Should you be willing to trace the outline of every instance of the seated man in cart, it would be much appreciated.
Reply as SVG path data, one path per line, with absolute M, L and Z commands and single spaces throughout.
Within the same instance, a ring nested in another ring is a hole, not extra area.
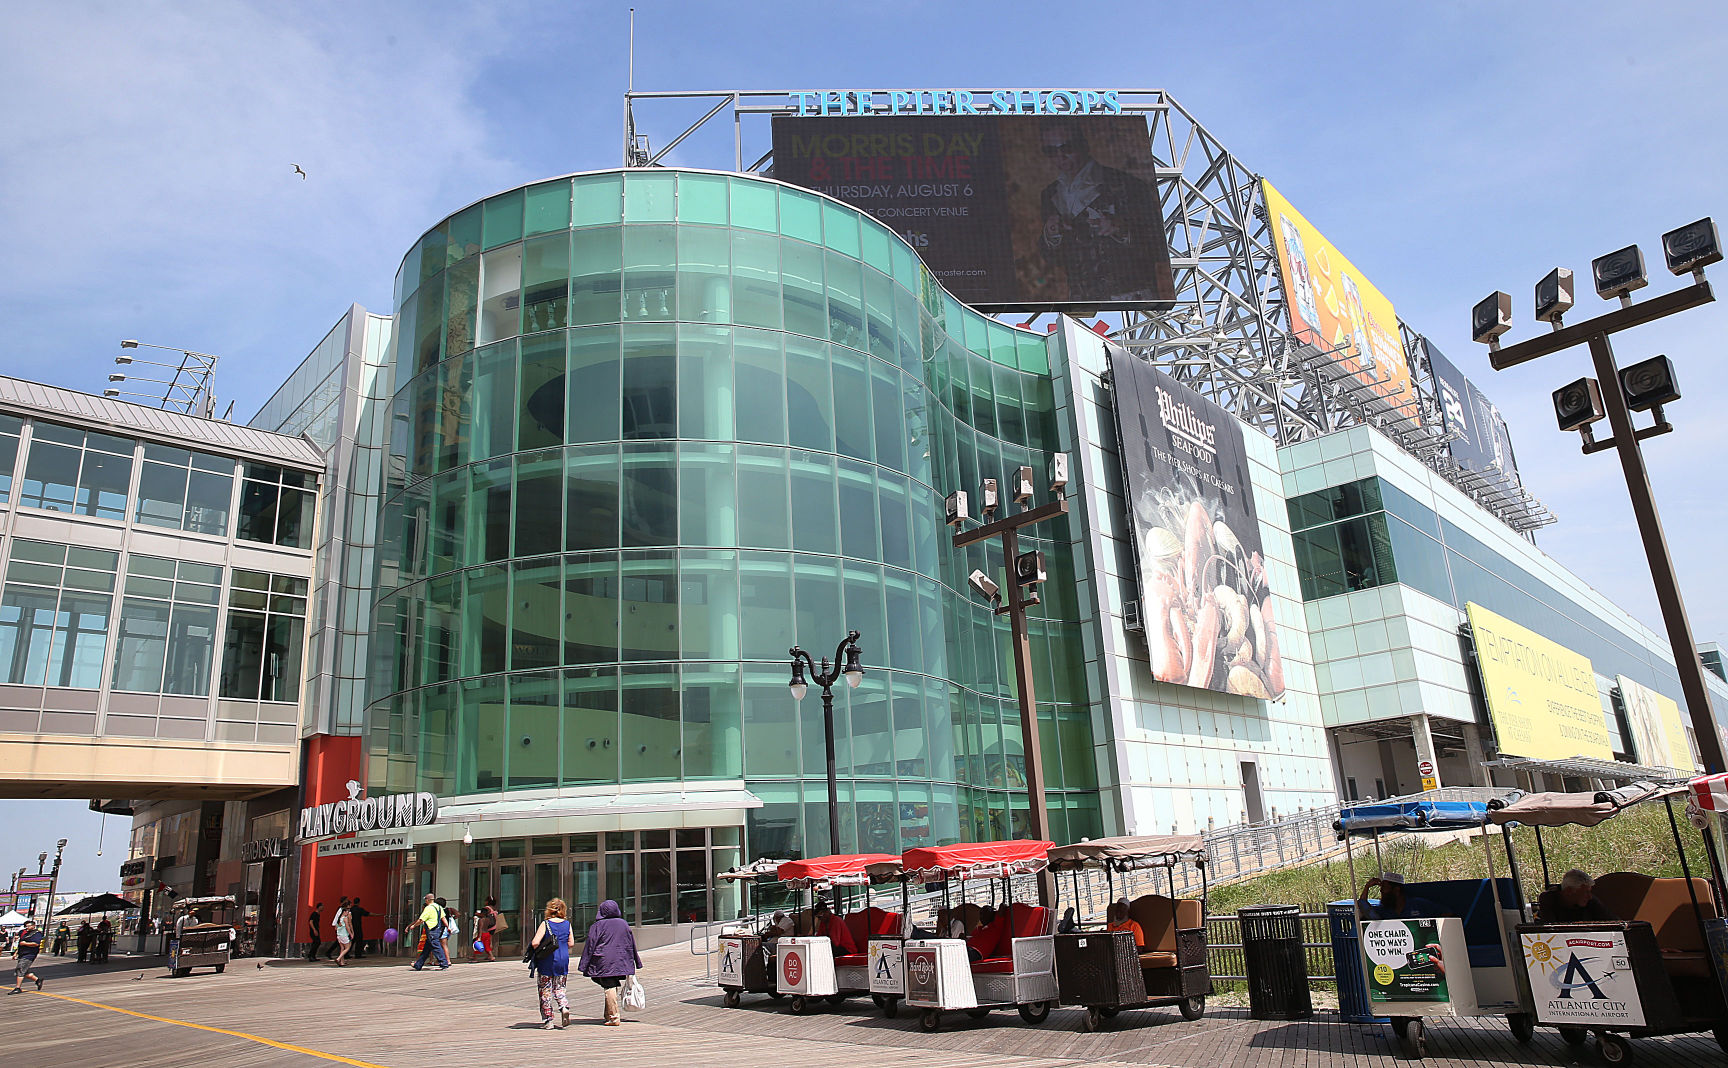
M 1619 919 L 1594 896 L 1594 878 L 1580 869 L 1571 869 L 1565 873 L 1558 888 L 1546 890 L 1537 897 L 1536 908 L 1537 920 L 1544 923 L 1560 923 L 1612 921 Z
M 1107 930 L 1132 932 L 1135 942 L 1136 952 L 1144 952 L 1146 948 L 1146 937 L 1143 927 L 1130 916 L 1130 901 L 1123 897 L 1109 907 Z
M 1425 898 L 1408 896 L 1403 875 L 1393 872 L 1383 872 L 1379 878 L 1370 878 L 1364 885 L 1357 901 L 1358 907 L 1365 918 L 1372 920 L 1433 917 L 1439 915 L 1438 906 Z M 1369 891 L 1377 887 L 1380 891 L 1378 905 L 1370 903 Z
M 843 919 L 832 912 L 827 900 L 819 900 L 814 907 L 815 934 L 829 938 L 833 955 L 837 957 L 857 954 L 861 952 Z

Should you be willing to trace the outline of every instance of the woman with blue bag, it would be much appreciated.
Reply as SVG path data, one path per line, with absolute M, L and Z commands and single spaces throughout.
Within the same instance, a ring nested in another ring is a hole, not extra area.
M 530 970 L 536 975 L 540 1008 L 544 1029 L 561 1028 L 568 1025 L 570 1015 L 566 992 L 571 950 L 575 947 L 572 925 L 568 921 L 566 903 L 560 898 L 553 898 L 545 907 L 544 918 L 530 943 L 528 951 Z M 554 1005 L 558 1010 L 558 1020 L 554 1020 Z

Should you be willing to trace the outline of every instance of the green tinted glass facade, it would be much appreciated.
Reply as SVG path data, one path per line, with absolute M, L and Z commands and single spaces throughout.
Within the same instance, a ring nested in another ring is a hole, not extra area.
M 849 629 L 859 629 L 868 672 L 861 687 L 835 693 L 843 849 L 879 851 L 1024 833 L 1023 755 L 1006 625 L 968 591 L 966 575 L 1003 567 L 993 546 L 954 551 L 942 522 L 942 494 L 1032 465 L 1040 498 L 1057 434 L 1045 340 L 986 318 L 950 298 L 897 235 L 849 208 L 772 182 L 738 176 L 658 170 L 576 176 L 508 192 L 451 216 L 415 245 L 398 275 L 392 455 L 379 536 L 382 571 L 368 733 L 376 783 L 446 795 L 628 783 L 742 779 L 764 802 L 747 825 L 751 856 L 825 852 L 828 834 L 821 700 L 789 697 L 787 647 L 797 643 L 821 656 Z M 1031 631 L 1053 838 L 1100 834 L 1088 691 L 1068 531 L 1061 521 L 1038 529 L 1050 576 Z

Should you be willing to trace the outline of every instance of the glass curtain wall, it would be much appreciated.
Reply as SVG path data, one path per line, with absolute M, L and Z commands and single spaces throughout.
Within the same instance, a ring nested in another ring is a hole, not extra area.
M 860 630 L 867 672 L 862 687 L 835 693 L 842 848 L 879 850 L 1025 834 L 1024 759 L 1005 623 L 971 595 L 965 576 L 1003 568 L 994 546 L 953 550 L 941 520 L 944 494 L 1031 465 L 1043 500 L 1055 417 L 1044 339 L 983 317 L 944 293 L 906 244 L 872 219 L 815 195 L 756 178 L 660 170 L 576 176 L 506 193 L 450 217 L 411 250 L 398 278 L 391 451 L 401 462 L 386 482 L 369 740 L 373 772 L 392 789 L 435 789 L 448 794 L 628 782 L 744 779 L 765 804 L 746 825 L 750 856 L 825 852 L 828 838 L 821 699 L 791 700 L 787 647 L 828 653 L 849 628 Z M 1024 540 L 1047 553 L 1049 580 L 1031 630 L 1053 836 L 1062 841 L 1100 833 L 1091 723 L 1065 519 Z

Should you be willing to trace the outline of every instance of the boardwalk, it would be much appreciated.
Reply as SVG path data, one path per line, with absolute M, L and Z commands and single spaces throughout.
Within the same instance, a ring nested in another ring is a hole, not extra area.
M 763 998 L 751 997 L 737 1010 L 722 1009 L 717 992 L 689 977 L 701 968 L 680 946 L 648 953 L 650 1009 L 620 1029 L 597 1026 L 598 990 L 578 978 L 570 986 L 579 1019 L 565 1032 L 540 1032 L 531 987 L 520 964 L 459 965 L 446 973 L 414 973 L 396 960 L 345 968 L 236 961 L 223 976 L 204 972 L 176 981 L 157 968 L 79 975 L 69 963 L 49 966 L 48 996 L 29 993 L 0 1001 L 8 1061 L 34 1066 L 113 1066 L 117 1068 L 246 1068 L 340 1063 L 401 1068 L 502 1063 L 545 1064 L 572 1057 L 617 1068 L 712 1064 L 809 1068 L 929 1068 L 933 1066 L 1027 1068 L 1096 1064 L 1277 1068 L 1375 1068 L 1399 1064 L 1385 1028 L 1344 1025 L 1328 1014 L 1303 1023 L 1254 1022 L 1240 1009 L 1214 1009 L 1200 1023 L 1183 1023 L 1173 1009 L 1123 1013 L 1104 1034 L 1079 1034 L 1077 1009 L 1057 1009 L 1041 1027 L 1027 1027 L 1012 1013 L 995 1013 L 978 1022 L 955 1013 L 937 1035 L 922 1034 L 908 1015 L 888 1021 L 859 1000 L 800 1019 Z M 1539 1032 L 1531 1047 L 1518 1046 L 1502 1025 L 1446 1024 L 1433 1029 L 1428 1065 L 1575 1064 L 1553 1032 Z M 1708 1035 L 1638 1042 L 1636 1055 L 1642 1064 L 1721 1068 L 1724 1057 Z

